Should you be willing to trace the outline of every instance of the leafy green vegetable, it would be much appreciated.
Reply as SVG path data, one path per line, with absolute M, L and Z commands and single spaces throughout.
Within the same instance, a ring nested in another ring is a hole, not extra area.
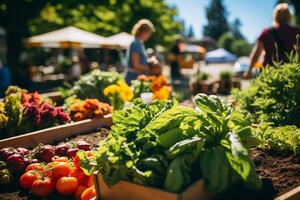
M 120 80 L 124 80 L 123 76 L 120 74 L 116 72 L 108 72 L 97 70 L 93 70 L 93 71 L 89 73 L 82 76 L 81 77 L 74 85 L 70 90 L 68 95 L 66 96 L 70 96 L 74 95 L 78 98 L 80 99 L 95 98 L 103 102 L 108 102 L 107 96 L 106 98 L 103 93 L 104 88 L 105 88 L 110 85 L 115 84 Z
M 217 193 L 224 190 L 238 178 L 248 186 L 257 189 L 261 186 L 261 182 L 257 176 L 248 155 L 248 147 L 253 144 L 253 137 L 251 133 L 251 123 L 246 115 L 233 110 L 231 104 L 225 104 L 219 97 L 200 94 L 195 97 L 198 111 L 188 107 L 178 106 L 177 102 L 167 101 L 156 101 L 151 105 L 143 104 L 137 99 L 133 106 L 122 111 L 118 111 L 113 114 L 113 124 L 109 138 L 100 144 L 101 148 L 95 154 L 95 160 L 89 160 L 85 155 L 79 155 L 82 161 L 81 166 L 87 174 L 96 171 L 102 172 L 105 182 L 111 186 L 121 180 L 125 180 L 144 185 L 157 187 L 172 192 L 181 192 L 198 178 L 203 178 L 211 191 Z
M 273 127 L 268 124 L 264 123 L 263 123 L 255 130 L 255 134 L 261 139 L 263 147 L 277 151 L 292 151 L 297 154 L 299 155 L 300 153 L 300 129 L 296 127 L 298 126 L 292 125 L 290 125 L 278 127 Z
M 257 123 L 262 121 L 267 122 L 272 122 L 275 126 L 284 125 L 295 125 L 300 126 L 300 62 L 293 62 L 275 66 L 269 66 L 263 69 L 261 74 L 252 82 L 250 87 L 242 91 L 238 90 L 233 90 L 233 96 L 238 103 L 239 107 L 248 111 L 253 115 L 253 121 Z

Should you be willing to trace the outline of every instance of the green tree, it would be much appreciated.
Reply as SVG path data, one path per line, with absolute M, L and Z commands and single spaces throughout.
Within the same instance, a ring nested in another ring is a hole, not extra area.
M 175 35 L 183 32 L 183 27 L 177 16 L 177 9 L 174 7 L 169 7 L 165 0 L 137 0 L 133 1 L 131 0 L 115 1 L 111 0 L 97 1 L 99 3 L 93 3 L 93 1 L 84 1 L 81 3 L 71 3 L 74 1 L 67 0 L 55 5 L 49 3 L 41 12 L 40 17 L 30 21 L 30 33 L 33 35 L 41 33 L 71 25 L 89 31 L 105 36 L 109 36 L 118 32 L 125 31 L 130 33 L 133 26 L 139 19 L 146 18 L 153 22 L 157 30 L 150 42 L 150 46 L 157 44 L 167 45 L 173 42 Z
M 183 29 L 182 23 L 178 19 L 176 7 L 169 7 L 166 0 L 100 0 L 75 0 L 50 0 L 0 0 L 0 26 L 3 26 L 7 32 L 8 56 L 7 54 L 8 65 L 13 70 L 12 74 L 17 75 L 16 71 L 19 69 L 19 60 L 20 54 L 23 48 L 22 41 L 26 37 L 50 31 L 67 26 L 72 25 L 82 29 L 106 36 L 123 31 L 130 32 L 133 25 L 141 18 L 148 18 L 154 23 L 157 31 L 150 42 L 150 46 L 157 44 L 167 45 L 173 42 L 178 33 L 182 33 Z M 18 81 L 18 76 L 13 78 Z
M 219 38 L 218 43 L 219 47 L 223 48 L 231 52 L 232 52 L 232 46 L 234 42 L 236 39 L 232 33 L 230 32 L 226 33 L 225 33 Z
M 244 37 L 240 30 L 242 26 L 242 23 L 239 18 L 236 18 L 233 22 L 230 29 L 231 29 L 231 31 L 235 38 L 240 39 L 244 39 Z
M 211 0 L 211 1 L 210 5 L 206 8 L 206 12 L 208 23 L 204 28 L 204 35 L 209 36 L 217 40 L 225 33 L 229 31 L 229 27 L 228 22 L 226 18 L 228 14 L 226 9 L 224 5 L 222 0 Z
M 193 26 L 190 25 L 187 33 L 187 37 L 194 37 L 195 36 Z
M 240 40 L 235 40 L 232 45 L 231 50 L 232 48 L 232 53 L 236 54 L 238 56 L 249 56 L 251 52 L 253 46 L 247 42 L 247 41 L 243 39 L 238 39 Z

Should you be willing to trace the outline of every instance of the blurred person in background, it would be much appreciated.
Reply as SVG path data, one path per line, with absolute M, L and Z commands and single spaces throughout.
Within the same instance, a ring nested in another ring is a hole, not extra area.
M 82 68 L 79 61 L 79 57 L 75 56 L 74 56 L 72 60 L 72 64 L 70 72 L 70 79 L 74 81 L 78 80 L 80 77 L 82 73 Z
M 297 35 L 300 35 L 300 29 L 295 27 L 291 27 L 292 16 L 291 12 L 287 3 L 279 3 L 275 8 L 273 12 L 273 25 L 270 27 L 263 30 L 256 43 L 251 53 L 250 58 L 250 64 L 244 75 L 245 78 L 251 78 L 252 74 L 252 68 L 256 66 L 260 56 L 264 51 L 264 59 L 263 66 L 272 65 L 274 61 L 277 62 L 289 62 L 286 54 L 290 54 L 297 42 Z
M 10 76 L 10 71 L 5 65 L 4 66 L 0 60 L 0 97 L 2 98 L 4 95 L 6 90 L 10 84 L 11 81 Z
M 127 58 L 127 69 L 125 70 L 126 76 L 126 81 L 129 85 L 131 81 L 136 79 L 139 75 L 144 74 L 148 75 L 149 74 L 159 74 L 161 73 L 161 69 L 158 63 L 148 63 L 147 61 L 148 57 L 144 44 L 144 42 L 148 41 L 151 37 L 153 32 L 155 32 L 155 28 L 151 21 L 150 21 L 146 19 L 140 19 L 134 26 L 132 30 L 132 36 L 133 34 L 135 38 L 134 40 L 130 45 L 127 51 L 126 60 Z
M 171 74 L 172 80 L 180 79 L 181 74 L 180 73 L 180 69 L 178 59 L 181 52 L 180 51 L 180 45 L 181 45 L 183 41 L 181 39 L 177 39 L 175 44 L 174 45 L 171 50 L 170 62 L 171 70 Z

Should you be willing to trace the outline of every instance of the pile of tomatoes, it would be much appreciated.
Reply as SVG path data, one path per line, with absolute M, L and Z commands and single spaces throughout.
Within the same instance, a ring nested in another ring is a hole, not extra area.
M 74 195 L 77 200 L 89 200 L 96 197 L 96 192 L 94 187 L 93 180 L 92 176 L 86 176 L 80 167 L 80 160 L 78 156 L 75 156 L 73 160 L 70 160 L 66 157 L 54 157 L 52 161 L 46 164 L 42 163 L 34 163 L 27 166 L 25 173 L 21 176 L 19 181 L 20 185 L 23 189 L 29 190 L 34 195 L 38 197 L 47 197 L 56 191 L 62 195 Z M 87 155 L 93 156 L 91 152 L 87 152 Z

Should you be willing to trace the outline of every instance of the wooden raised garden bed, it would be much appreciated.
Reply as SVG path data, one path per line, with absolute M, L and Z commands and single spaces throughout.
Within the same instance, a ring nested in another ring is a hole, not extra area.
M 197 181 L 189 187 L 183 192 L 179 194 L 167 192 L 156 188 L 148 187 L 132 183 L 125 181 L 121 181 L 111 187 L 108 187 L 102 178 L 101 174 L 95 174 L 94 177 L 94 182 L 97 193 L 97 199 L 106 200 L 165 200 L 206 200 L 210 199 L 210 194 L 204 186 L 203 180 Z
M 76 122 L 58 126 L 45 129 L 13 137 L 1 140 L 0 141 L 0 148 L 9 147 L 17 147 L 32 148 L 36 147 L 39 143 L 43 143 L 47 144 L 52 143 L 56 141 L 62 141 L 69 137 L 90 131 L 95 130 L 101 127 L 110 127 L 112 124 L 112 120 L 111 115 L 107 115 L 102 118 L 96 119 L 88 119 Z

